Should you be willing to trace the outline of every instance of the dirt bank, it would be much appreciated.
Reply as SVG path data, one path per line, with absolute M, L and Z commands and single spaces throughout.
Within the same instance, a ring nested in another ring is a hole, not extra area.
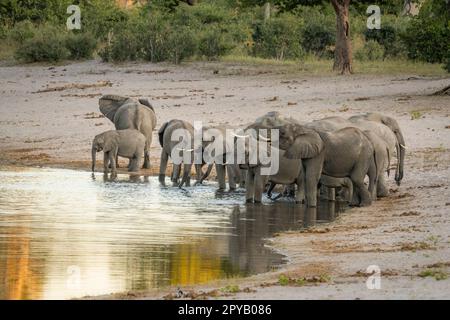
M 150 98 L 155 107 L 159 125 L 172 118 L 201 121 L 205 124 L 229 123 L 235 125 L 244 124 L 269 111 L 276 110 L 304 121 L 333 115 L 348 116 L 370 110 L 389 114 L 397 119 L 402 127 L 408 148 L 404 181 L 399 188 L 390 181 L 392 192 L 390 197 L 378 201 L 369 208 L 356 208 L 348 211 L 334 223 L 306 233 L 294 232 L 277 236 L 269 244 L 289 257 L 290 263 L 282 270 L 245 279 L 220 281 L 205 287 L 194 287 L 189 297 L 263 298 L 450 298 L 450 280 L 444 279 L 450 270 L 450 192 L 449 187 L 450 165 L 450 97 L 430 95 L 450 84 L 450 79 L 409 74 L 397 75 L 309 76 L 282 66 L 248 66 L 233 64 L 194 63 L 181 67 L 145 64 L 130 64 L 117 66 L 91 61 L 65 66 L 26 66 L 0 67 L 0 165 L 26 165 L 89 169 L 90 144 L 94 135 L 114 127 L 98 112 L 98 97 L 108 93 Z M 365 284 L 367 277 L 365 271 L 369 265 L 378 265 L 381 271 L 381 290 L 368 290 Z M 115 295 L 122 298 L 172 298 L 173 288 L 164 291 Z M 152 148 L 153 169 L 144 173 L 151 174 L 157 170 L 160 148 L 155 138 Z

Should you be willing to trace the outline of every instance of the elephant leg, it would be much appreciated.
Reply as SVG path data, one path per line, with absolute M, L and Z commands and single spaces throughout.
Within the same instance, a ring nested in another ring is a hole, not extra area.
M 333 187 L 327 187 L 328 191 L 327 193 L 328 193 L 327 197 L 329 201 L 335 201 L 336 199 L 335 193 L 336 189 Z
M 268 198 L 272 199 L 272 192 L 276 185 L 276 183 L 272 182 L 270 182 L 270 184 L 266 194 L 267 194 Z
M 103 153 L 104 157 L 103 161 L 104 169 L 104 173 L 107 174 L 108 174 L 109 170 L 109 152 L 105 152 Z
M 130 172 L 137 172 L 139 171 L 140 163 L 139 159 L 140 155 L 135 155 L 134 157 L 130 159 L 129 173 Z
M 386 181 L 384 174 L 381 174 L 378 179 L 377 186 L 377 196 L 380 197 L 387 197 L 389 194 L 389 190 L 387 186 Z
M 371 196 L 372 200 L 376 200 L 377 198 L 377 182 L 378 180 L 377 175 L 378 177 L 377 167 L 374 160 L 373 156 L 368 170 L 369 181 L 369 185 L 368 189 Z
M 254 169 L 250 168 L 247 170 L 246 183 L 246 203 L 253 203 L 254 198 L 255 186 L 255 174 Z
M 109 160 L 111 164 L 111 170 L 112 176 L 116 176 L 117 175 L 116 162 L 117 152 L 111 151 L 109 153 Z
M 323 165 L 323 153 L 317 157 L 309 159 L 304 160 L 305 176 L 304 180 L 305 182 L 305 188 L 306 202 L 308 207 L 317 207 L 317 195 L 318 185 Z
M 225 190 L 226 188 L 225 178 L 226 170 L 225 165 L 219 164 L 216 163 L 216 167 L 217 177 L 219 185 L 219 190 Z
M 144 159 L 143 168 L 146 169 L 150 169 L 150 150 L 147 149 L 147 146 L 144 152 Z
M 168 160 L 168 154 L 162 148 L 160 164 L 159 181 L 162 185 L 165 185 L 165 174 L 167 166 Z
M 354 186 L 355 192 L 359 198 L 360 199 L 359 204 L 361 206 L 368 206 L 372 203 L 372 198 L 370 193 L 366 187 L 364 183 L 364 178 L 359 176 L 352 176 L 351 178 Z
M 261 203 L 262 201 L 262 195 L 264 190 L 265 184 L 263 176 L 260 173 L 260 168 L 257 168 L 255 173 L 254 186 L 255 191 L 254 192 L 254 202 L 257 203 Z
M 227 175 L 228 176 L 229 190 L 232 191 L 236 190 L 236 181 L 237 183 L 236 171 L 234 170 L 233 165 L 227 165 L 225 166 Z
M 200 183 L 202 182 L 201 177 L 202 179 L 202 165 L 200 164 L 195 164 L 196 178 L 196 183 Z
M 178 185 L 180 188 L 184 186 L 182 185 L 186 185 L 188 188 L 190 185 L 190 176 L 191 172 L 192 164 L 184 164 L 183 167 L 183 176 L 181 181 L 179 185 Z
M 178 183 L 179 179 L 181 170 L 181 164 L 173 164 L 173 166 L 171 180 L 174 186 L 179 184 Z

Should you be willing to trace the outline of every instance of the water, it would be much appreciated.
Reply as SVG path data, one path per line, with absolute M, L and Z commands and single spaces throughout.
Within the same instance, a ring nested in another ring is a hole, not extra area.
M 264 239 L 280 231 L 303 228 L 316 223 L 333 220 L 335 216 L 334 203 L 323 203 L 318 210 L 306 210 L 288 202 L 260 205 L 243 205 L 244 191 L 233 193 L 217 193 L 215 183 L 184 189 L 160 187 L 156 178 L 133 178 L 122 174 L 116 182 L 104 181 L 103 175 L 68 170 L 46 169 L 32 169 L 21 171 L 0 171 L 0 299 L 62 299 L 134 290 L 157 288 L 169 285 L 183 285 L 203 283 L 214 279 L 266 272 L 285 262 L 285 258 L 266 246 Z

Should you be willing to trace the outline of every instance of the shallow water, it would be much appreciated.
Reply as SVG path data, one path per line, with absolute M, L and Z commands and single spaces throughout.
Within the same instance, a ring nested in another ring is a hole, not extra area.
M 127 175 L 120 175 L 116 182 L 105 181 L 102 174 L 53 169 L 33 169 L 22 171 L 0 171 L 0 299 L 61 299 L 133 290 L 156 288 L 168 285 L 184 285 L 202 283 L 219 278 L 247 275 L 268 271 L 285 262 L 284 257 L 265 246 L 264 239 L 280 231 L 303 228 L 316 223 L 331 221 L 337 214 L 332 202 L 323 202 L 318 210 L 306 210 L 289 202 L 267 203 L 263 205 L 243 205 L 244 191 L 233 193 L 216 193 L 216 183 L 184 189 L 160 187 L 157 178 L 131 178 Z

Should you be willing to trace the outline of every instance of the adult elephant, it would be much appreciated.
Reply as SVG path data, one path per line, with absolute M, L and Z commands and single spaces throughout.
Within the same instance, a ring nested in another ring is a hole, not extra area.
M 230 158 L 234 153 L 234 140 L 232 135 L 226 135 L 230 132 L 231 128 L 221 125 L 222 126 L 206 127 L 203 130 L 203 137 L 202 141 L 203 153 L 203 160 L 207 159 L 208 167 L 206 171 L 201 178 L 199 182 L 200 184 L 209 176 L 214 165 L 215 165 L 219 186 L 219 190 L 226 190 L 226 176 L 228 176 L 229 189 L 231 191 L 236 189 L 237 184 L 243 185 L 244 180 L 240 169 L 235 160 Z
M 396 137 L 396 143 L 395 147 L 397 156 L 397 163 L 395 175 L 395 180 L 398 186 L 403 178 L 404 173 L 404 169 L 405 149 L 406 149 L 404 137 L 401 129 L 398 123 L 394 118 L 378 113 L 366 113 L 359 115 L 353 116 L 349 118 L 349 121 L 359 123 L 362 121 L 369 121 L 377 123 L 382 124 L 388 127 Z M 368 126 L 363 123 L 362 126 Z
M 194 163 L 194 128 L 189 122 L 182 120 L 174 119 L 164 123 L 158 131 L 159 141 L 162 148 L 161 155 L 159 176 L 159 180 L 162 185 L 165 185 L 165 174 L 169 158 L 176 154 L 180 158 L 173 165 L 173 169 L 171 179 L 174 185 L 181 187 L 185 184 L 188 186 L 190 185 L 190 175 L 193 163 Z M 196 164 L 197 181 L 200 179 L 201 168 L 201 164 Z M 183 166 L 183 174 L 181 182 L 178 183 L 181 171 L 181 166 Z
M 285 185 L 288 192 L 294 191 L 296 203 L 302 203 L 305 199 L 305 172 L 304 163 L 298 159 L 291 159 L 286 156 L 284 150 L 278 150 L 278 157 L 279 167 L 278 172 L 269 176 L 262 177 L 260 172 L 263 165 L 258 162 L 251 166 L 247 158 L 245 164 L 241 164 L 241 168 L 248 169 L 246 184 L 246 198 L 247 202 L 260 202 L 263 189 L 266 183 L 270 183 L 267 195 L 272 198 L 271 193 L 276 184 L 281 184 Z M 255 130 L 253 138 L 264 141 L 270 138 L 268 129 L 278 128 L 281 126 L 292 124 L 301 125 L 298 121 L 292 118 L 284 117 L 278 112 L 270 112 L 256 119 L 254 123 L 248 126 L 246 130 L 251 129 Z M 347 199 L 352 199 L 353 191 L 353 185 L 350 179 L 346 177 L 340 177 L 338 178 L 324 175 L 320 175 L 320 184 L 333 189 L 337 187 L 345 187 L 347 192 Z M 246 141 L 246 154 L 250 153 L 249 146 L 252 146 L 248 142 L 251 135 L 239 136 Z M 266 132 L 260 132 L 259 129 L 266 129 Z M 308 189 L 317 188 L 317 183 L 315 187 L 311 186 Z M 266 147 L 263 143 L 261 147 Z
M 99 100 L 99 105 L 101 113 L 114 123 L 116 130 L 133 129 L 140 131 L 146 137 L 146 144 L 144 152 L 144 161 L 143 168 L 148 169 L 150 168 L 150 153 L 153 131 L 157 123 L 156 117 L 154 109 L 148 100 L 142 98 L 137 100 L 132 98 L 116 95 L 104 95 Z
M 279 128 L 279 148 L 286 151 L 285 156 L 289 159 L 300 159 L 304 169 L 304 181 L 306 201 L 308 206 L 313 207 L 317 205 L 317 187 L 322 174 L 330 177 L 341 178 L 349 177 L 351 179 L 355 193 L 360 199 L 359 206 L 366 206 L 371 204 L 371 193 L 376 185 L 376 166 L 373 147 L 371 143 L 361 130 L 354 128 L 346 128 L 331 132 L 318 131 L 300 124 L 289 124 Z M 364 184 L 364 177 L 369 174 L 369 190 L 367 190 Z
M 389 173 L 389 167 L 392 156 L 396 151 L 399 153 L 400 148 L 394 133 L 390 128 L 383 124 L 373 121 L 364 120 L 355 116 L 352 121 L 351 121 L 342 117 L 333 116 L 335 117 L 328 117 L 308 123 L 306 126 L 313 129 L 326 132 L 333 132 L 333 131 L 348 127 L 355 127 L 365 132 L 374 147 L 378 167 L 377 192 L 377 196 L 382 197 L 387 196 L 389 192 L 385 179 L 384 171 Z M 396 181 L 399 176 L 399 162 L 397 162 L 396 171 Z

